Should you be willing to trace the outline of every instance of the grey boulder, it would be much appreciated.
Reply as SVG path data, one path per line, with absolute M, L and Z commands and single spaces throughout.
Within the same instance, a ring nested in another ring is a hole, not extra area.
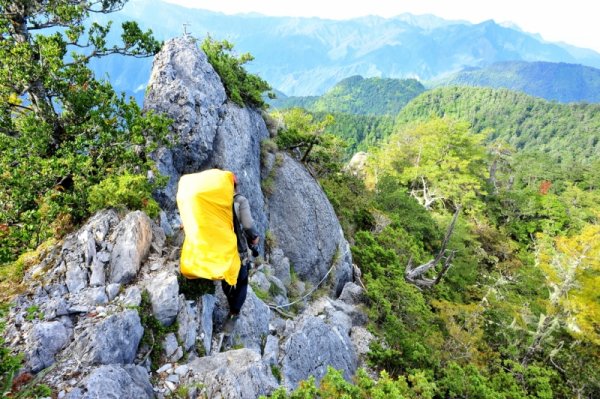
M 300 320 L 293 332 L 284 343 L 283 348 L 282 373 L 284 385 L 289 389 L 294 389 L 298 386 L 299 382 L 307 379 L 311 376 L 315 377 L 317 383 L 325 376 L 328 366 L 342 371 L 345 378 L 349 381 L 356 370 L 358 360 L 353 345 L 348 336 L 325 322 L 318 317 L 308 316 Z
M 247 349 L 240 349 L 221 353 L 211 356 L 197 358 L 188 364 L 194 375 L 194 380 L 202 383 L 206 392 L 206 397 L 228 399 L 254 399 L 262 395 L 270 395 L 278 386 L 277 382 L 270 369 L 261 359 L 260 353 Z
M 51 365 L 55 362 L 55 356 L 68 342 L 70 334 L 64 325 L 58 321 L 42 322 L 34 325 L 28 338 L 27 346 L 29 350 L 27 354 L 27 361 L 29 366 L 33 372 L 37 372 Z
M 112 236 L 112 240 L 115 244 L 112 250 L 110 260 L 110 283 L 127 284 L 136 276 L 140 268 L 142 262 L 148 254 L 152 238 L 152 232 L 150 219 L 146 214 L 140 211 L 136 211 L 128 214 L 117 226 L 115 231 Z
M 274 233 L 277 244 L 288 258 L 298 276 L 305 281 L 309 281 L 314 285 L 318 284 L 327 274 L 330 268 L 335 264 L 334 276 L 338 276 L 334 287 L 341 292 L 344 284 L 351 279 L 351 256 L 339 222 L 333 208 L 318 183 L 299 162 L 284 154 L 278 154 L 282 160 L 281 165 L 276 168 L 274 189 L 269 201 L 270 230 Z
M 75 356 L 83 362 L 89 364 L 95 364 L 132 363 L 136 355 L 139 343 L 143 334 L 143 330 L 138 313 L 134 310 L 126 310 L 120 313 L 112 314 L 100 322 L 91 324 L 75 337 L 72 351 Z
M 100 366 L 92 371 L 79 387 L 70 392 L 66 396 L 67 399 L 120 399 L 125 398 L 148 399 L 155 398 L 153 388 L 150 382 L 148 374 L 145 369 L 139 366 L 131 365 L 123 365 L 113 364 Z

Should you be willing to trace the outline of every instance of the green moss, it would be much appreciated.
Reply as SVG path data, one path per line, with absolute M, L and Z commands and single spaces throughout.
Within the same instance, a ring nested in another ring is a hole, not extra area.
M 280 287 L 273 283 L 271 283 L 268 291 L 269 296 L 273 298 L 284 293 L 282 289 Z
M 254 284 L 251 284 L 253 290 L 256 296 L 263 301 L 265 301 L 269 299 L 269 292 L 261 289 Z
M 141 342 L 141 345 L 146 345 L 149 349 L 150 353 L 151 365 L 152 370 L 156 370 L 160 365 L 162 350 L 162 343 L 165 337 L 169 333 L 173 333 L 177 331 L 177 323 L 167 327 L 163 326 L 161 322 L 154 316 L 151 304 L 150 296 L 147 290 L 144 290 L 141 295 L 142 299 L 138 311 L 144 331 Z
M 267 230 L 265 234 L 265 245 L 269 253 L 271 249 L 276 248 L 277 244 L 277 242 L 276 238 L 271 230 Z
M 261 141 L 261 163 L 264 165 L 267 155 L 276 153 L 278 151 L 278 147 L 276 143 L 273 139 L 265 139 Z
M 281 383 L 282 377 L 281 371 L 278 365 L 271 365 L 271 371 L 274 377 L 277 379 L 278 383 Z
M 26 314 L 25 319 L 29 321 L 32 321 L 38 319 L 43 319 L 44 315 L 44 313 L 38 308 L 40 307 L 36 305 L 32 305 L 26 309 Z

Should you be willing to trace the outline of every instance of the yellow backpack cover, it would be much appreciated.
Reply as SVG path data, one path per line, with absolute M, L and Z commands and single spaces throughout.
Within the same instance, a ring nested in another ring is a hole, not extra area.
M 184 175 L 179 180 L 177 195 L 177 203 L 184 229 L 185 237 L 180 259 L 180 272 L 187 278 L 191 279 L 202 278 L 214 280 L 224 280 L 231 285 L 236 284 L 240 266 L 240 260 L 237 248 L 237 239 L 234 231 L 233 222 L 234 178 L 233 172 L 214 169 L 197 173 Z

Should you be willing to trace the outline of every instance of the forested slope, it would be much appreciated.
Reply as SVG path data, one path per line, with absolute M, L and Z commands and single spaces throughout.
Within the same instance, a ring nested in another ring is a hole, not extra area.
M 427 119 L 432 116 L 450 116 L 468 121 L 475 132 L 481 132 L 487 129 L 491 129 L 488 141 L 502 140 L 519 149 L 533 149 L 547 154 L 558 161 L 573 159 L 597 159 L 600 155 L 600 104 L 561 104 L 550 102 L 513 91 L 501 89 L 463 87 L 448 87 L 427 91 L 407 105 L 398 115 L 397 122 L 401 126 L 411 121 Z
M 411 398 L 467 397 L 472 398 L 592 398 L 600 389 L 598 320 L 600 316 L 600 303 L 594 291 L 600 282 L 600 207 L 599 116 L 598 105 L 553 103 L 508 90 L 460 87 L 446 87 L 426 92 L 412 101 L 396 116 L 394 126 L 373 134 L 365 167 L 348 174 L 338 169 L 313 167 L 331 199 L 349 239 L 369 298 L 370 325 L 377 338 L 370 348 L 368 365 L 383 373 L 379 385 L 371 385 L 368 379 L 358 378 L 356 387 L 348 385 L 333 370 L 320 387 L 298 389 L 297 394 L 313 392 L 360 397 L 378 390 Z M 352 115 L 327 127 L 339 137 L 349 138 L 355 149 L 365 145 L 365 130 Z M 315 165 L 332 160 L 318 154 L 332 154 L 329 138 L 321 136 L 309 162 Z M 321 113 L 306 131 L 316 133 Z

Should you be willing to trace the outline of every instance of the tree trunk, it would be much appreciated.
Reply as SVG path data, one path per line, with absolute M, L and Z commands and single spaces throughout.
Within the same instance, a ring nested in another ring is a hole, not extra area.
M 446 251 L 446 248 L 456 223 L 457 218 L 460 211 L 460 207 L 458 207 L 455 212 L 451 223 L 446 233 L 440 250 L 435 258 L 426 263 L 413 268 L 412 263 L 412 258 L 410 259 L 406 268 L 405 275 L 406 281 L 417 286 L 419 288 L 430 288 L 438 284 L 450 267 L 451 263 L 456 251 L 450 251 L 450 253 L 446 255 Z M 446 256 L 442 269 L 434 279 L 423 277 L 423 275 L 436 266 L 444 257 L 445 254 Z

